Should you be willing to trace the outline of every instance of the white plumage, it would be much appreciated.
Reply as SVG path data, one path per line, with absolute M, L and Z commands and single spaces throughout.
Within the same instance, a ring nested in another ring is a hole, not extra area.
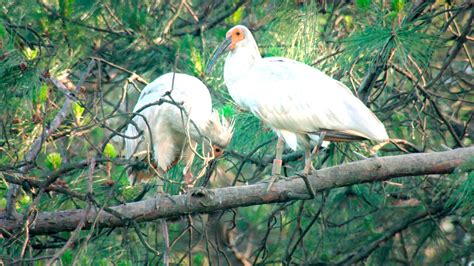
M 336 141 L 346 141 L 368 139 L 380 142 L 389 140 L 384 126 L 372 112 L 356 97 L 349 90 L 344 84 L 305 64 L 290 59 L 277 57 L 262 58 L 252 34 L 246 27 L 240 25 L 234 27 L 227 32 L 226 39 L 217 50 L 208 67 L 208 71 L 215 62 L 218 56 L 229 49 L 224 68 L 224 75 L 225 83 L 231 96 L 239 106 L 250 111 L 256 116 L 274 129 L 278 136 L 282 139 L 294 150 L 299 145 L 308 150 L 311 143 L 318 140 L 321 133 L 325 133 L 325 140 Z
M 129 171 L 129 178 L 132 183 L 146 180 L 157 174 L 162 175 L 182 159 L 185 163 L 184 175 L 188 184 L 192 177 L 190 168 L 194 157 L 193 151 L 198 143 L 203 143 L 203 149 L 209 151 L 212 144 L 214 156 L 219 156 L 232 138 L 233 124 L 221 117 L 212 108 L 211 96 L 207 88 L 199 79 L 185 74 L 173 73 L 168 73 L 159 77 L 143 89 L 134 108 L 134 113 L 139 113 L 133 119 L 133 123 L 129 124 L 125 132 L 128 137 L 133 137 L 142 132 L 141 138 L 125 138 L 125 158 L 133 158 L 144 159 L 153 151 L 152 165 L 154 169 L 150 168 L 146 170 L 136 171 Z M 167 101 L 159 105 L 155 104 L 147 107 L 146 106 L 155 103 L 161 99 Z M 177 106 L 181 105 L 182 109 Z

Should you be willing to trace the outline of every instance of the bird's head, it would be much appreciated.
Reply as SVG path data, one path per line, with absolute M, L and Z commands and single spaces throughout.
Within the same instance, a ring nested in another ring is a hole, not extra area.
M 256 44 L 252 34 L 248 28 L 242 25 L 237 25 L 232 28 L 226 33 L 226 37 L 222 43 L 218 47 L 211 58 L 206 69 L 206 74 L 210 73 L 210 72 L 220 56 L 226 52 L 230 51 L 231 52 L 235 51 L 240 48 L 249 46 L 256 47 Z
M 218 157 L 223 154 L 224 150 L 229 144 L 233 136 L 234 122 L 233 120 L 229 120 L 220 115 L 215 109 L 212 113 L 210 118 L 206 126 L 204 134 L 211 140 L 213 155 L 214 153 L 214 157 Z
M 228 50 L 232 51 L 239 47 L 243 46 L 244 45 L 249 42 L 249 40 L 253 39 L 253 37 L 250 31 L 247 27 L 241 25 L 237 25 L 230 29 L 226 34 L 226 41 L 223 42 L 223 44 L 229 43 L 228 46 Z

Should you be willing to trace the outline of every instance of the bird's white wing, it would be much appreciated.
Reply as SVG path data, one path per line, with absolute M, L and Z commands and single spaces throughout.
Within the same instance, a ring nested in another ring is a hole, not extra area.
M 148 85 L 143 89 L 137 102 L 134 108 L 134 112 L 139 112 L 140 115 L 135 116 L 133 120 L 135 122 L 129 124 L 125 133 L 128 136 L 137 136 L 141 130 L 143 133 L 143 138 L 125 139 L 125 153 L 126 157 L 136 156 L 143 158 L 154 146 L 158 148 L 165 145 L 171 144 L 169 139 L 164 143 L 168 135 L 186 135 L 184 127 L 186 126 L 189 116 L 196 124 L 206 123 L 212 111 L 212 104 L 210 95 L 206 86 L 198 79 L 189 75 L 168 73 L 161 76 Z M 176 105 L 169 103 L 164 103 L 157 105 L 146 106 L 157 102 L 162 98 L 168 100 L 173 100 L 178 104 L 183 104 L 184 113 Z M 163 95 L 171 90 L 171 98 Z M 164 153 L 157 151 L 155 156 Z M 153 144 L 150 143 L 150 139 L 153 139 Z M 175 140 L 177 136 L 172 136 Z M 182 147 L 176 147 L 178 150 Z
M 340 82 L 311 67 L 299 62 L 284 58 L 271 57 L 257 61 L 248 72 L 248 77 L 238 83 L 238 87 L 244 89 L 252 89 L 251 98 L 247 103 L 252 112 L 269 125 L 278 130 L 284 130 L 296 133 L 309 134 L 324 130 L 333 131 L 341 135 L 351 135 L 378 141 L 385 141 L 388 137 L 383 125 L 371 111 Z
M 125 158 L 137 157 L 143 159 L 153 148 L 150 140 L 156 141 L 154 137 L 155 133 L 159 133 L 163 123 L 163 119 L 161 109 L 163 109 L 161 105 L 151 105 L 159 100 L 169 89 L 162 77 L 160 77 L 149 84 L 143 89 L 135 106 L 133 112 L 137 114 L 133 119 L 133 123 L 128 124 L 126 131 L 123 133 L 128 137 L 124 139 L 125 145 Z

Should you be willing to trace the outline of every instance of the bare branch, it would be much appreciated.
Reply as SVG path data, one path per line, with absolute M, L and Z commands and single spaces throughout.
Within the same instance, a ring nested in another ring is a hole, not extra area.
M 110 208 L 110 209 L 128 219 L 121 219 L 111 213 L 99 213 L 97 224 L 100 227 L 115 227 L 126 226 L 132 218 L 135 222 L 144 222 L 162 218 L 175 217 L 193 213 L 209 213 L 214 211 L 246 206 L 290 201 L 300 199 L 307 199 L 311 197 L 303 180 L 294 176 L 293 181 L 283 181 L 275 183 L 267 193 L 267 184 L 263 183 L 253 185 L 237 187 L 229 187 L 209 190 L 207 194 L 191 195 L 163 196 L 148 199 L 143 201 L 130 203 Z M 469 147 L 444 152 L 424 153 L 374 158 L 323 169 L 308 177 L 310 183 L 314 190 L 318 192 L 338 187 L 362 183 L 386 180 L 397 177 L 431 174 L 443 174 L 450 173 L 456 168 L 474 156 L 474 147 Z M 48 234 L 65 231 L 71 231 L 75 229 L 85 214 L 86 210 L 76 210 L 39 213 L 35 222 L 30 229 L 30 234 Z M 0 222 L 0 227 L 11 232 L 18 228 L 18 222 L 2 218 Z M 97 215 L 96 210 L 91 210 L 88 214 L 85 228 L 89 228 Z

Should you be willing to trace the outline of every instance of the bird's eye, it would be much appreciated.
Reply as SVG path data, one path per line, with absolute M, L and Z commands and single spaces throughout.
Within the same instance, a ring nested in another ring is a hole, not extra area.
M 237 30 L 236 35 L 239 36 L 240 34 L 239 30 L 238 32 Z
M 222 151 L 221 150 L 220 148 L 215 148 L 214 151 L 218 153 Z

